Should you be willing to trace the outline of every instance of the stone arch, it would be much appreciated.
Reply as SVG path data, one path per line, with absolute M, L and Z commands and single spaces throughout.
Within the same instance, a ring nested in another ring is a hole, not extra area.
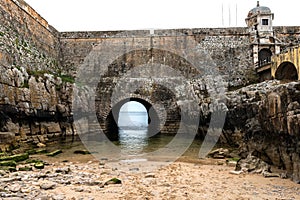
M 131 51 L 115 59 L 108 67 L 106 72 L 99 81 L 96 91 L 95 105 L 96 107 L 96 114 L 102 130 L 103 130 L 106 135 L 110 134 L 109 138 L 113 140 L 118 139 L 118 134 L 117 136 L 118 129 L 114 114 L 111 110 L 119 110 L 121 107 L 112 108 L 112 96 L 117 83 L 122 77 L 126 73 L 136 67 L 141 66 L 148 67 L 148 63 L 157 63 L 168 66 L 179 72 L 182 77 L 189 79 L 196 77 L 202 74 L 200 70 L 196 69 L 193 65 L 184 58 L 171 52 L 159 49 L 144 49 Z M 160 126 L 160 132 L 169 134 L 176 133 L 179 127 L 181 119 L 181 111 L 180 107 L 177 103 L 176 95 L 172 92 L 170 88 L 164 86 L 159 83 L 155 83 L 150 80 L 142 80 L 143 82 L 142 86 L 129 94 L 119 94 L 118 101 L 114 100 L 115 105 L 123 105 L 123 100 L 130 100 L 134 99 L 143 104 L 146 108 L 155 104 L 161 104 L 166 110 L 166 120 L 162 127 Z M 155 132 L 158 127 L 150 127 L 151 131 Z M 160 120 L 161 115 L 158 110 L 157 116 Z M 178 84 L 184 84 L 179 79 L 178 80 Z M 132 82 L 137 81 L 133 77 Z M 152 70 L 150 66 L 148 70 Z
M 102 124 L 104 132 L 109 139 L 113 141 L 118 140 L 119 136 L 119 128 L 117 123 L 119 118 L 119 113 L 122 106 L 126 103 L 130 101 L 135 101 L 140 103 L 146 108 L 148 116 L 148 133 L 149 137 L 153 136 L 161 132 L 166 133 L 170 133 L 173 131 L 176 135 L 176 131 L 179 127 L 180 117 L 181 112 L 180 108 L 177 104 L 174 94 L 170 93 L 167 88 L 163 88 L 163 86 L 153 85 L 150 90 L 154 93 L 150 97 L 150 101 L 141 91 L 146 91 L 145 88 L 141 88 L 141 90 L 135 92 L 141 92 L 139 95 L 128 94 L 129 97 L 125 97 L 117 102 L 110 110 L 108 114 L 104 120 Z M 153 104 L 163 104 L 165 109 L 166 115 L 165 117 L 162 112 L 155 109 Z M 169 98 L 165 102 L 167 95 Z M 165 124 L 160 124 L 163 120 Z M 163 92 L 164 95 L 158 94 Z
M 278 67 L 275 73 L 275 79 L 282 80 L 298 80 L 298 73 L 297 69 L 293 63 L 291 62 L 282 62 Z
M 268 63 L 271 62 L 271 58 L 272 54 L 271 50 L 267 48 L 264 48 L 260 50 L 258 55 L 259 63 L 260 66 Z
M 131 98 L 127 98 L 120 101 L 116 104 L 114 106 L 110 111 L 106 119 L 106 128 L 108 129 L 105 133 L 110 140 L 114 141 L 118 140 L 119 135 L 118 134 L 118 128 L 119 128 L 117 123 L 119 118 L 119 113 L 122 106 L 128 102 L 133 101 L 140 103 L 146 108 L 148 116 L 148 125 L 149 125 L 148 129 L 154 132 L 159 130 L 159 123 L 155 123 L 159 121 L 159 117 L 157 112 L 154 112 L 150 119 L 149 113 L 151 108 L 152 108 L 152 104 L 148 101 L 144 99 L 140 98 L 133 97 Z

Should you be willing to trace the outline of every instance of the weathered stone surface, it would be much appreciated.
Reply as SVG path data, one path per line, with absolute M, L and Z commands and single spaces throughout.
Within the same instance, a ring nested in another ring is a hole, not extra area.
M 14 143 L 13 142 L 15 141 L 15 134 L 10 132 L 0 132 L 0 144 Z
M 229 150 L 228 149 L 220 148 L 215 150 L 214 150 L 209 153 L 208 156 L 213 158 L 220 159 L 231 157 L 230 154 Z
M 300 82 L 293 82 L 282 84 L 278 81 L 269 81 L 243 88 L 233 92 L 228 93 L 228 101 L 227 105 L 229 110 L 227 114 L 226 123 L 224 129 L 233 131 L 224 131 L 225 138 L 229 139 L 228 143 L 236 143 L 241 148 L 241 154 L 244 158 L 250 154 L 256 156 L 269 164 L 275 165 L 279 168 L 287 171 L 289 176 L 296 182 L 300 181 L 299 164 L 299 139 L 300 121 L 298 117 L 299 113 L 300 91 Z M 237 132 L 241 132 L 242 136 L 240 140 L 232 141 L 231 133 Z
M 239 160 L 236 166 L 235 170 L 237 171 L 241 171 L 251 173 L 251 172 L 256 173 L 270 172 L 270 165 L 269 165 L 265 162 L 258 158 L 249 154 L 247 158 Z

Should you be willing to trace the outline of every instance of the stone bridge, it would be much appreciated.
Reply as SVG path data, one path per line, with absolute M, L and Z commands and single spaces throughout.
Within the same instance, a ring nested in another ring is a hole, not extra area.
M 98 42 L 85 58 L 83 62 L 78 66 L 77 81 L 80 83 L 96 89 L 92 94 L 95 95 L 95 107 L 98 121 L 100 122 L 101 128 L 111 140 L 118 140 L 118 120 L 121 107 L 126 103 L 130 101 L 135 101 L 141 103 L 146 109 L 148 113 L 148 122 L 149 124 L 148 135 L 154 135 L 159 132 L 167 134 L 176 134 L 180 128 L 182 121 L 189 123 L 199 115 L 199 102 L 198 97 L 195 92 L 192 83 L 201 78 L 212 76 L 216 79 L 219 74 L 213 61 L 206 51 L 200 49 L 198 44 L 193 37 L 177 33 L 176 35 L 160 37 L 154 35 L 150 35 L 146 37 L 138 37 L 130 38 L 120 35 L 113 39 Z M 81 91 L 82 96 L 76 97 L 81 99 L 87 96 L 92 95 Z M 75 104 L 75 107 L 83 111 L 82 107 Z M 88 109 L 93 112 L 94 105 Z
M 279 80 L 300 80 L 300 50 L 299 45 L 295 47 L 287 49 L 285 52 L 273 56 L 271 62 L 271 77 Z
M 206 113 L 209 109 L 210 88 L 205 84 L 205 76 L 216 82 L 224 81 L 229 89 L 239 88 L 257 81 L 254 65 L 254 58 L 259 57 L 253 50 L 249 28 L 245 27 L 225 28 L 203 28 L 159 30 L 105 31 L 83 32 L 59 32 L 23 0 L 1 0 L 0 5 L 0 111 L 0 132 L 11 132 L 16 134 L 18 138 L 26 140 L 28 136 L 36 142 L 44 142 L 42 138 L 51 138 L 62 133 L 74 133 L 73 127 L 73 99 L 77 99 L 83 111 L 88 112 L 96 109 L 97 117 L 104 131 L 108 128 L 117 129 L 116 124 L 119 110 L 125 102 L 134 101 L 142 103 L 148 111 L 150 127 L 155 131 L 160 128 L 162 132 L 174 133 L 180 128 L 179 121 L 183 121 L 184 112 L 201 110 Z M 300 27 L 273 27 L 274 35 L 284 44 L 300 44 Z M 84 83 L 91 84 L 94 106 L 88 107 L 86 103 L 73 95 L 73 82 L 77 78 Z M 283 66 L 276 66 L 278 77 L 285 74 L 285 70 L 291 68 L 284 62 Z M 298 72 L 297 79 L 299 79 L 299 64 L 291 57 L 282 60 L 293 64 Z M 198 100 L 198 107 L 186 109 L 194 99 Z M 78 78 L 81 73 L 88 76 L 82 80 Z M 194 116 L 193 111 L 187 114 Z M 295 52 L 290 55 L 299 54 Z

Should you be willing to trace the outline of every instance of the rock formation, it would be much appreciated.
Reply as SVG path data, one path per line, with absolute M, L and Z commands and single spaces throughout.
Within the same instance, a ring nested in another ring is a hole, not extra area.
M 254 155 L 269 163 L 287 171 L 289 176 L 296 182 L 300 182 L 300 150 L 299 146 L 300 130 L 300 82 L 281 83 L 278 81 L 270 81 L 248 86 L 232 92 L 227 93 L 228 101 L 227 105 L 229 110 L 227 114 L 226 124 L 224 128 L 224 133 L 223 137 L 226 138 L 228 143 L 240 145 L 241 150 L 241 155 L 246 158 L 248 154 Z M 236 135 L 239 135 L 239 140 L 236 140 Z

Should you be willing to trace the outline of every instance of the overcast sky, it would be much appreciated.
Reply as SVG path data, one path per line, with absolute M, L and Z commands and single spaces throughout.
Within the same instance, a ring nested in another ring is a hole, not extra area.
M 248 11 L 256 6 L 256 0 L 151 0 L 147 1 L 143 0 L 52 0 L 24 0 L 30 5 L 55 28 L 60 31 L 83 31 L 124 30 L 143 29 L 156 28 L 160 29 L 179 28 L 227 27 L 233 26 L 246 27 L 245 21 Z M 286 0 L 282 1 L 278 0 L 260 0 L 260 5 L 269 7 L 275 15 L 274 25 L 296 25 L 300 25 L 299 0 Z

